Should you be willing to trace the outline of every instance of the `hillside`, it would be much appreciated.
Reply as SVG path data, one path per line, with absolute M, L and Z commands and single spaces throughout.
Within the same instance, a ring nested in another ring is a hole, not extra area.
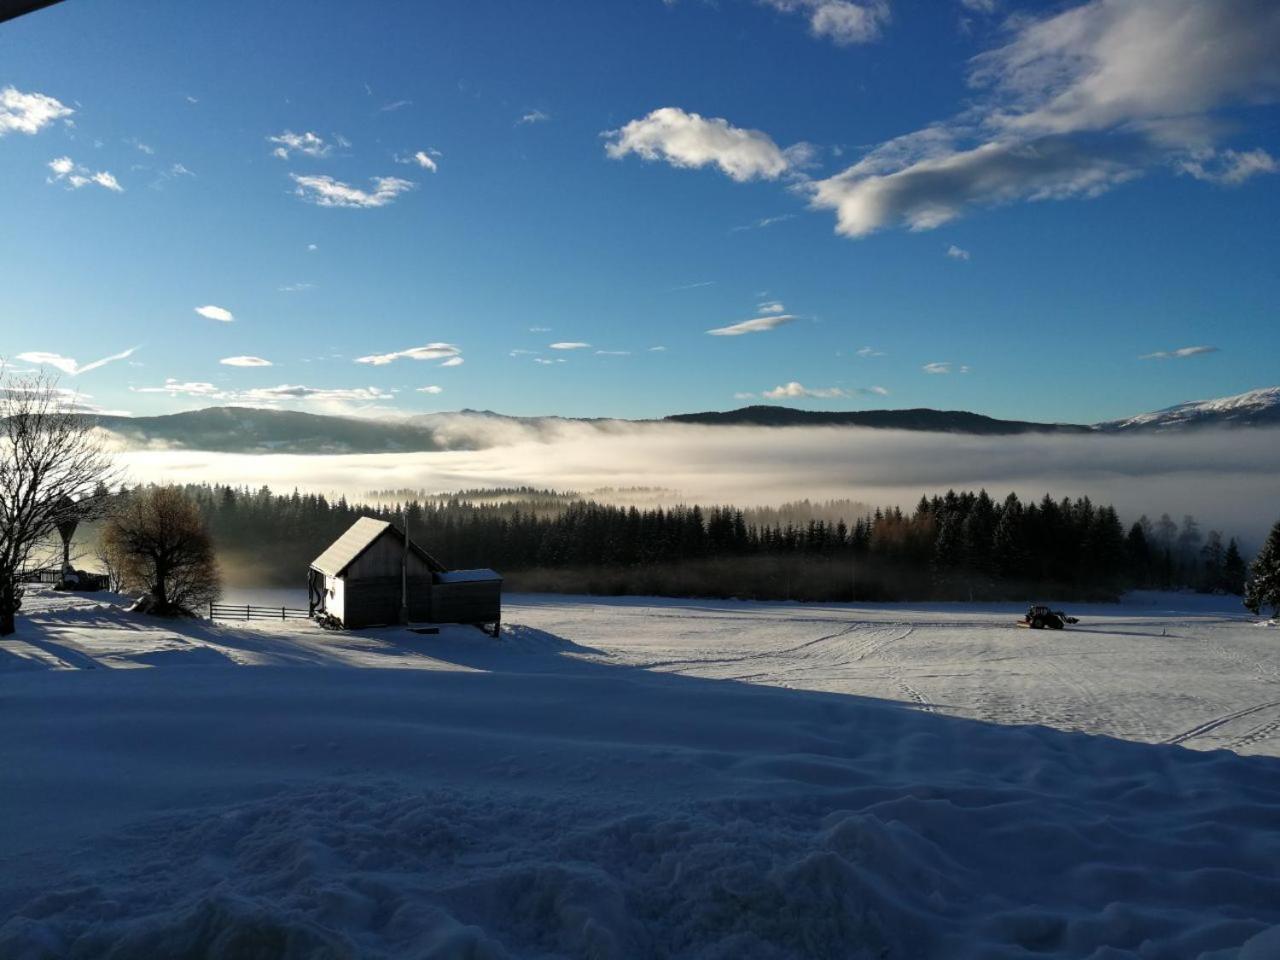
M 1026 433 L 1087 433 L 1092 428 L 1082 425 L 1041 423 L 998 419 L 965 411 L 943 411 L 924 408 L 897 410 L 830 411 L 813 411 L 769 405 L 753 405 L 729 411 L 681 414 L 665 417 L 666 422 L 719 425 L 798 426 L 852 426 L 872 428 L 988 435 L 1008 435 Z

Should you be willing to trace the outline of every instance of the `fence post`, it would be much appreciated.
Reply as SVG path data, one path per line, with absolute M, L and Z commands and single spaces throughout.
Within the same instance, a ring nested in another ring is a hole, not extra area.
M 285 613 L 285 608 L 286 607 L 282 606 L 281 611 L 281 618 L 283 622 L 286 618 Z
M 251 619 L 250 610 L 250 605 L 246 603 L 246 616 L 245 618 L 247 622 Z
M 213 611 L 213 601 L 209 601 L 209 618 L 212 622 L 214 616 Z

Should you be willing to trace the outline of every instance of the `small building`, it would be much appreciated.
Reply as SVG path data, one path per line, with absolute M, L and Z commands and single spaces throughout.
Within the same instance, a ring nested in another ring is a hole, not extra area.
M 390 523 L 363 516 L 311 564 L 308 581 L 310 614 L 329 616 L 348 628 L 401 623 L 404 604 L 408 622 L 454 623 L 493 625 L 496 637 L 500 617 L 502 577 L 491 570 L 451 571 L 410 539 L 406 545 L 404 532 Z

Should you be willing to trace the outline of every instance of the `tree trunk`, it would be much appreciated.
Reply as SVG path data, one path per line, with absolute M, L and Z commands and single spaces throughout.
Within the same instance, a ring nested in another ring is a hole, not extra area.
M 9 636 L 16 632 L 15 616 L 17 608 L 17 599 L 14 581 L 9 578 L 5 578 L 0 584 L 0 636 Z

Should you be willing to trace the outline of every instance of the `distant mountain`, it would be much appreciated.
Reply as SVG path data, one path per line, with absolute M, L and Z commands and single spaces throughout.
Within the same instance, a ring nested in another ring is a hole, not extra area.
M 593 420 L 556 417 L 515 417 L 477 410 L 419 415 L 402 420 L 378 420 L 244 407 L 214 407 L 189 412 L 149 417 L 85 416 L 128 448 L 162 448 L 244 453 L 351 454 L 484 449 L 513 443 L 552 441 L 572 430 L 577 437 L 584 428 L 612 434 L 645 423 L 697 424 L 715 426 L 842 426 L 977 435 L 1122 433 L 1280 425 L 1280 386 L 1220 399 L 1185 403 L 1156 412 L 1090 426 L 997 419 L 969 412 L 926 409 L 845 411 L 810 411 L 778 406 L 756 405 L 729 411 L 671 415 L 660 421 Z
M 1083 425 L 1002 420 L 964 411 L 942 411 L 925 408 L 893 410 L 839 411 L 811 411 L 779 406 L 753 405 L 726 412 L 709 412 L 675 415 L 664 418 L 669 422 L 720 425 L 797 426 L 853 426 L 873 428 L 987 435 L 1009 435 L 1029 433 L 1088 433 L 1092 428 Z
M 1097 425 L 1097 429 L 1108 432 L 1159 432 L 1216 427 L 1255 427 L 1280 425 L 1280 386 L 1255 390 L 1229 397 L 1183 403 L 1157 411 Z
M 432 432 L 418 425 L 394 421 L 379 421 L 287 411 L 225 406 L 166 415 L 144 417 L 85 416 L 99 427 L 112 433 L 127 447 L 183 449 L 249 453 L 376 453 L 439 450 Z

